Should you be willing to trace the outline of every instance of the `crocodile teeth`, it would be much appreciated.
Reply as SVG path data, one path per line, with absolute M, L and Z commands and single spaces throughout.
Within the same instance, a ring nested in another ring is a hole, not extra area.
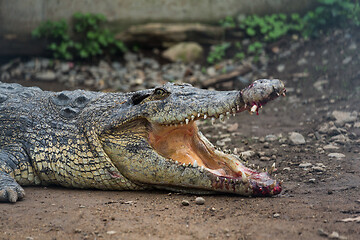
M 224 122 L 224 116 L 225 115 L 221 114 L 219 116 L 220 121 L 223 122 Z
M 184 167 L 186 167 L 186 164 L 184 163 L 181 165 Z
M 240 112 L 240 106 L 238 104 L 236 107 L 238 112 L 239 110 Z
M 226 112 L 226 116 L 228 120 L 230 117 L 230 112 Z
M 186 118 L 185 121 L 186 125 L 187 124 L 189 123 L 189 119 Z
M 273 171 L 274 173 L 275 167 L 275 163 L 273 163 L 271 167 L 268 171 L 268 172 L 270 175 Z
M 197 115 L 198 119 L 201 115 L 199 112 Z
M 211 119 L 211 123 L 214 124 L 216 119 L 213 117 Z
M 281 95 L 285 97 L 286 95 L 286 93 L 284 91 Z
M 249 180 L 248 179 L 245 173 L 243 171 L 242 174 L 242 182 L 245 183 Z
M 205 115 L 204 113 L 203 119 L 206 119 L 207 117 L 206 113 Z
M 251 110 L 251 114 L 252 113 L 256 112 L 257 108 L 258 108 L 257 105 L 253 105 L 251 108 L 250 112 Z
M 219 177 L 216 177 L 216 181 L 219 182 L 220 181 Z
M 204 167 L 202 165 L 199 170 L 200 172 L 204 172 Z
M 178 164 L 180 162 L 176 161 L 175 160 L 175 164 Z
M 196 160 L 195 160 L 193 164 L 193 166 L 194 168 L 198 167 L 198 164 Z
M 193 115 L 191 115 L 191 120 L 194 120 L 195 118 L 195 116 Z

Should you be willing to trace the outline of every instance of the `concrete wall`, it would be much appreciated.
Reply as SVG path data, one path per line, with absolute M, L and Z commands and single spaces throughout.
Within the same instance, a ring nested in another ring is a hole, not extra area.
M 199 0 L 94 0 L 0 0 L 0 38 L 7 39 L 29 36 L 30 32 L 42 21 L 49 20 L 70 19 L 74 12 L 83 12 L 100 13 L 106 16 L 118 30 L 133 24 L 149 22 L 217 22 L 218 20 L 230 15 L 235 15 L 239 13 L 254 13 L 261 14 L 279 12 L 292 12 L 301 11 L 312 6 L 315 1 L 307 0 Z

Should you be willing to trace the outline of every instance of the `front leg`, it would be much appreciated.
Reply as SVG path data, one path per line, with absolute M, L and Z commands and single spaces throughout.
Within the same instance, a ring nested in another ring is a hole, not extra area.
M 25 197 L 25 192 L 23 188 L 16 182 L 14 178 L 13 178 L 8 174 L 0 170 L 0 202 L 16 202 L 21 199 Z
M 13 177 L 18 172 L 20 172 L 20 168 L 25 168 L 20 166 L 28 166 L 29 164 L 28 158 L 23 149 L 17 147 L 17 148 L 10 147 L 9 149 L 0 149 L 0 202 L 15 202 L 25 197 L 25 192 L 23 188 L 19 185 Z

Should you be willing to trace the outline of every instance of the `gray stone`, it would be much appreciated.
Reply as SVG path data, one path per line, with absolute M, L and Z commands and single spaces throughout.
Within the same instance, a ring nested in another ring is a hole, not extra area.
M 269 141 L 270 142 L 275 141 L 279 138 L 277 136 L 273 135 L 268 135 L 265 137 L 265 141 Z
M 317 80 L 313 85 L 315 89 L 319 90 L 317 91 L 322 91 L 324 90 L 324 86 L 329 84 L 329 81 L 327 80 Z
M 182 200 L 181 204 L 184 206 L 189 206 L 190 204 L 190 202 L 189 201 L 184 199 L 185 200 Z
M 307 64 L 307 60 L 304 58 L 302 58 L 297 61 L 297 65 L 300 66 Z
M 330 150 L 328 151 L 337 150 L 340 148 L 338 146 L 331 144 L 327 144 L 329 145 L 326 145 L 322 148 L 325 150 Z
M 350 56 L 348 56 L 341 62 L 345 65 L 351 62 L 352 61 L 352 57 Z
M 240 155 L 244 160 L 246 160 L 254 156 L 255 156 L 256 153 L 253 151 L 249 150 L 247 151 L 241 152 Z
M 277 71 L 280 73 L 284 71 L 285 69 L 285 65 L 283 64 L 281 64 L 277 66 Z
M 216 75 L 216 71 L 214 67 L 209 67 L 209 69 L 208 67 L 206 71 L 209 76 L 215 76 Z
M 336 111 L 336 110 L 332 112 L 332 118 L 333 116 L 335 120 L 335 124 L 339 126 L 343 126 L 346 123 L 351 123 L 356 121 L 358 116 L 358 112 L 354 111 L 352 112 Z
M 197 205 L 201 205 L 205 204 L 205 199 L 202 197 L 196 197 L 195 202 Z
M 179 61 L 181 61 L 185 63 L 190 63 L 195 61 L 201 58 L 203 54 L 204 50 L 203 50 L 202 46 L 195 42 L 183 42 L 175 45 L 169 48 L 165 51 L 163 52 L 162 56 L 174 62 Z
M 339 159 L 347 157 L 343 154 L 341 153 L 330 153 L 329 152 L 328 157 L 333 158 Z
M 289 135 L 289 139 L 291 142 L 291 143 L 296 145 L 305 144 L 306 142 L 304 137 L 300 133 L 294 132 L 290 132 Z
M 312 166 L 312 164 L 310 163 L 302 163 L 298 165 L 300 166 L 299 167 L 303 168 L 307 168 Z
M 350 143 L 351 141 L 348 137 L 342 134 L 341 135 L 337 135 L 332 137 L 330 140 L 330 141 L 343 145 L 347 144 L 345 143 Z
M 130 52 L 126 52 L 124 56 L 125 61 L 128 62 L 134 62 L 138 60 L 138 56 L 135 54 Z
M 35 78 L 42 81 L 52 81 L 56 79 L 56 75 L 55 72 L 49 70 L 44 72 L 39 72 L 35 74 Z

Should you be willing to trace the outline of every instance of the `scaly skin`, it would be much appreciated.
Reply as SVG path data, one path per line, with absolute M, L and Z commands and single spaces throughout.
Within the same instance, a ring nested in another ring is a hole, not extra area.
M 226 192 L 249 196 L 271 196 L 281 192 L 280 182 L 271 179 L 267 173 L 256 172 L 245 167 L 235 155 L 226 154 L 218 150 L 199 132 L 195 122 L 199 119 L 209 118 L 213 121 L 246 110 L 256 112 L 260 106 L 286 92 L 283 83 L 278 80 L 258 80 L 242 91 L 211 91 L 198 89 L 186 84 L 179 85 L 168 83 L 158 88 L 129 93 L 100 93 L 79 90 L 75 91 L 51 92 L 43 91 L 38 88 L 26 88 L 16 84 L 0 83 L 0 201 L 15 202 L 26 195 L 20 185 L 44 185 L 55 184 L 67 187 L 86 188 L 94 188 L 108 190 L 136 190 L 156 188 L 193 193 Z

